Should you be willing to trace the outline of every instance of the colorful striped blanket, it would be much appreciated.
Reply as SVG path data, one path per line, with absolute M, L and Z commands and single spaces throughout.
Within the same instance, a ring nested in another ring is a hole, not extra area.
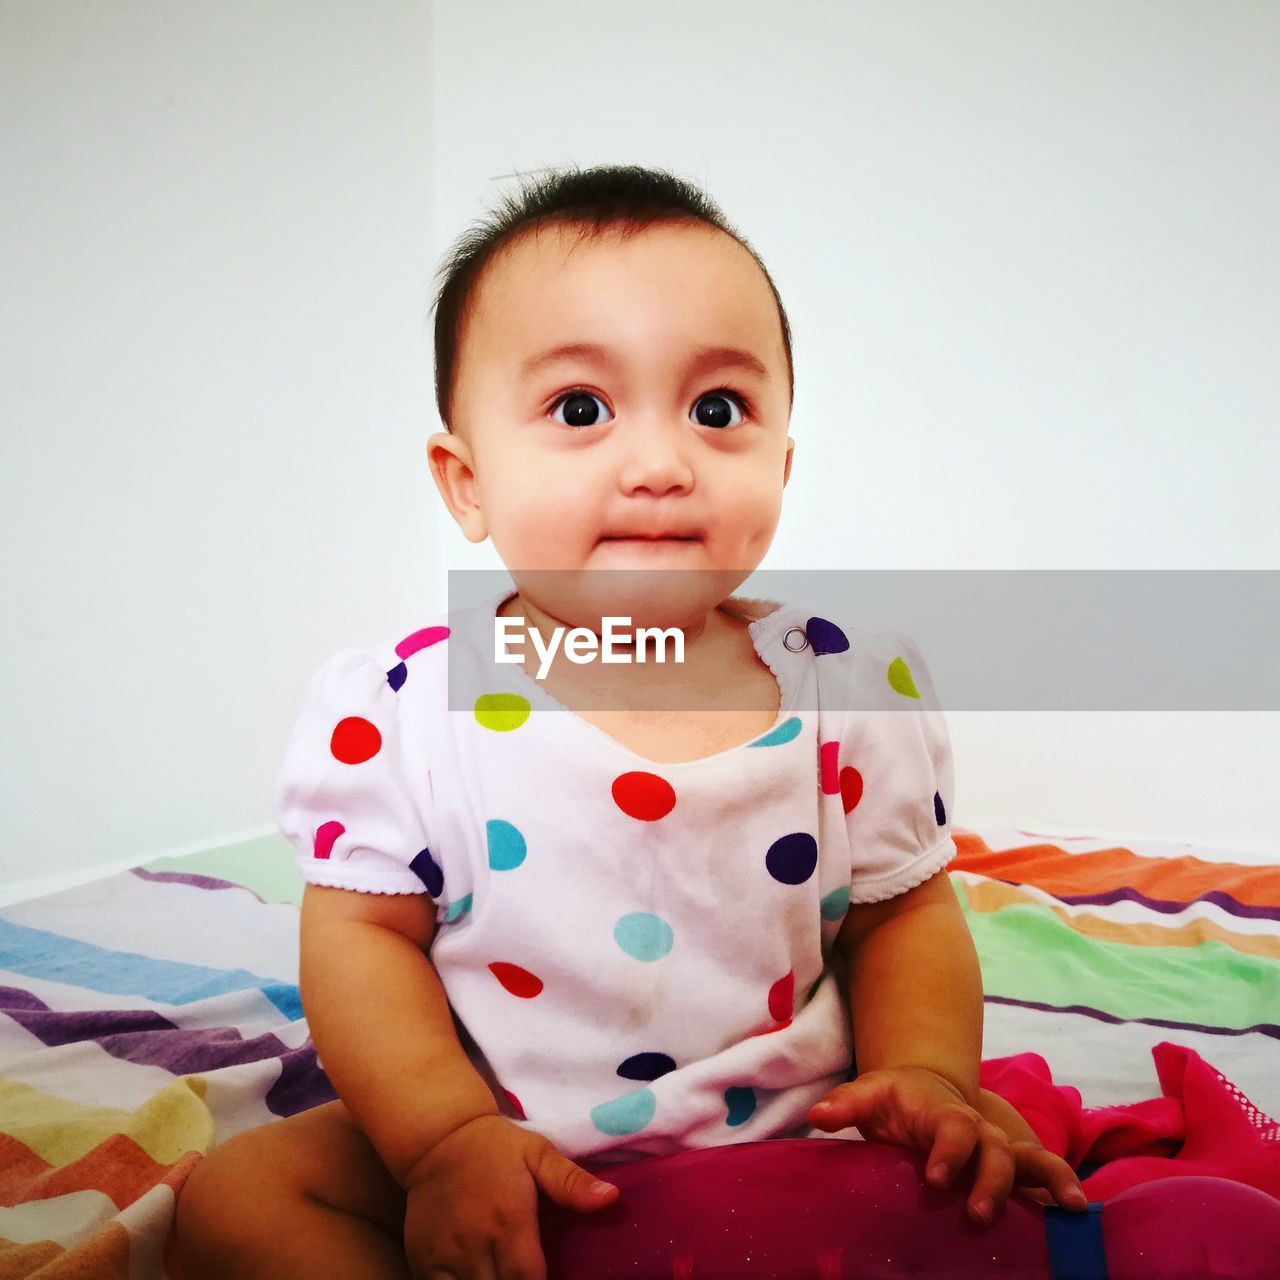
M 302 893 L 289 844 L 275 835 L 215 853 L 160 861 L 0 911 L 0 1278 L 158 1280 L 176 1195 L 192 1168 L 214 1144 L 242 1130 L 333 1098 L 308 1039 L 297 988 L 297 904 Z M 1270 1116 L 1280 1112 L 1280 868 L 1201 848 L 1056 837 L 987 828 L 956 832 L 960 854 L 950 869 L 982 958 L 986 999 L 984 1061 L 1033 1052 L 1043 1058 L 1057 1084 L 1078 1088 L 1085 1109 L 1130 1104 L 1161 1095 L 1151 1051 L 1163 1040 L 1191 1048 Z

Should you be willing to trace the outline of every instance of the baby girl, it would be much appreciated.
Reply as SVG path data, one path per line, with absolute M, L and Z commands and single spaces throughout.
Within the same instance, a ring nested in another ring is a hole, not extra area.
M 470 542 L 491 538 L 516 587 L 447 613 L 383 648 L 341 650 L 313 675 L 277 782 L 276 817 L 306 881 L 301 924 L 301 990 L 312 1038 L 339 1100 L 233 1137 L 193 1171 L 178 1204 L 174 1247 L 181 1276 L 545 1280 L 537 1195 L 586 1214 L 615 1200 L 607 1165 L 689 1149 L 782 1137 L 870 1138 L 919 1150 L 930 1182 L 972 1181 L 966 1212 L 990 1224 L 1013 1190 L 1083 1210 L 1079 1180 L 1008 1103 L 979 1088 L 983 1001 L 977 955 L 949 878 L 953 771 L 947 733 L 923 660 L 909 641 L 776 601 L 731 596 L 763 559 L 777 527 L 793 457 L 791 337 L 779 296 L 762 262 L 701 191 L 659 170 L 606 166 L 548 177 L 455 247 L 436 305 L 437 400 L 446 431 L 431 436 L 427 454 L 442 500 Z M 558 628 L 585 627 L 591 639 L 614 617 L 668 630 L 684 644 L 679 663 L 542 661 Z M 500 636 L 524 636 L 516 663 L 496 662 Z

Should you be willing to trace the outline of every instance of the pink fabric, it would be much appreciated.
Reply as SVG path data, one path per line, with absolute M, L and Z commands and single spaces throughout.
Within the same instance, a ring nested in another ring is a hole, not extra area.
M 1077 1169 L 1084 1161 L 1106 1163 L 1081 1183 L 1091 1201 L 1104 1201 L 1124 1190 L 1158 1178 L 1196 1175 L 1229 1178 L 1280 1198 L 1280 1125 L 1251 1104 L 1224 1076 L 1188 1047 L 1162 1041 L 1152 1050 L 1162 1097 L 1111 1107 L 1083 1108 L 1078 1089 L 1054 1084 L 1044 1058 L 1031 1052 L 981 1062 L 980 1086 L 1005 1098 L 1024 1116 L 1044 1145 Z

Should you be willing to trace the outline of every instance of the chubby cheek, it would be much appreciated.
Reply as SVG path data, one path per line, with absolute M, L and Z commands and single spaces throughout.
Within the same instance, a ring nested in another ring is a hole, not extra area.
M 578 487 L 565 483 L 565 476 L 537 475 L 530 473 L 507 490 L 494 521 L 492 535 L 495 546 L 505 563 L 512 567 L 530 569 L 576 568 L 589 552 L 594 541 L 595 524 L 588 499 Z
M 718 508 L 718 514 L 712 528 L 713 541 L 717 544 L 717 559 L 734 560 L 738 568 L 751 563 L 750 557 L 761 558 L 770 545 L 780 517 L 781 498 L 777 488 L 757 479 L 754 484 L 743 484 L 727 494 Z

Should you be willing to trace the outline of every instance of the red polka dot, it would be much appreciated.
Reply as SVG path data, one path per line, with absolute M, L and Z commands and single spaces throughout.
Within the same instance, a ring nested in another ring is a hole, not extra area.
M 769 992 L 768 1005 L 771 1016 L 779 1022 L 790 1020 L 793 1014 L 794 1002 L 794 971 L 792 971 L 772 985 Z
M 518 965 L 505 962 L 492 962 L 488 967 L 506 990 L 512 994 L 522 998 L 531 998 L 540 994 L 545 984 L 534 974 Z
M 379 731 L 371 722 L 361 717 L 353 716 L 342 719 L 333 731 L 330 746 L 331 754 L 341 762 L 349 764 L 361 763 L 375 756 L 381 748 L 382 739 Z
M 840 790 L 844 812 L 848 814 L 856 807 L 862 797 L 863 791 L 863 778 L 859 771 L 849 765 L 840 771 Z
M 527 1120 L 527 1116 L 521 1103 L 516 1095 L 505 1088 L 501 1090 L 508 1102 L 515 1111 L 519 1119 L 523 1120 Z
M 665 817 L 675 807 L 676 795 L 670 783 L 660 776 L 644 771 L 633 771 L 617 776 L 612 785 L 612 796 L 619 808 L 630 817 L 646 821 L 654 821 Z
M 820 748 L 820 765 L 821 787 L 823 794 L 833 795 L 839 791 L 839 774 L 838 763 L 839 741 L 833 740 L 822 744 Z
M 784 1029 L 791 1024 L 792 1019 L 787 1017 L 786 1021 L 778 1023 L 772 1026 L 752 1034 L 757 1036 L 775 1033 Z

